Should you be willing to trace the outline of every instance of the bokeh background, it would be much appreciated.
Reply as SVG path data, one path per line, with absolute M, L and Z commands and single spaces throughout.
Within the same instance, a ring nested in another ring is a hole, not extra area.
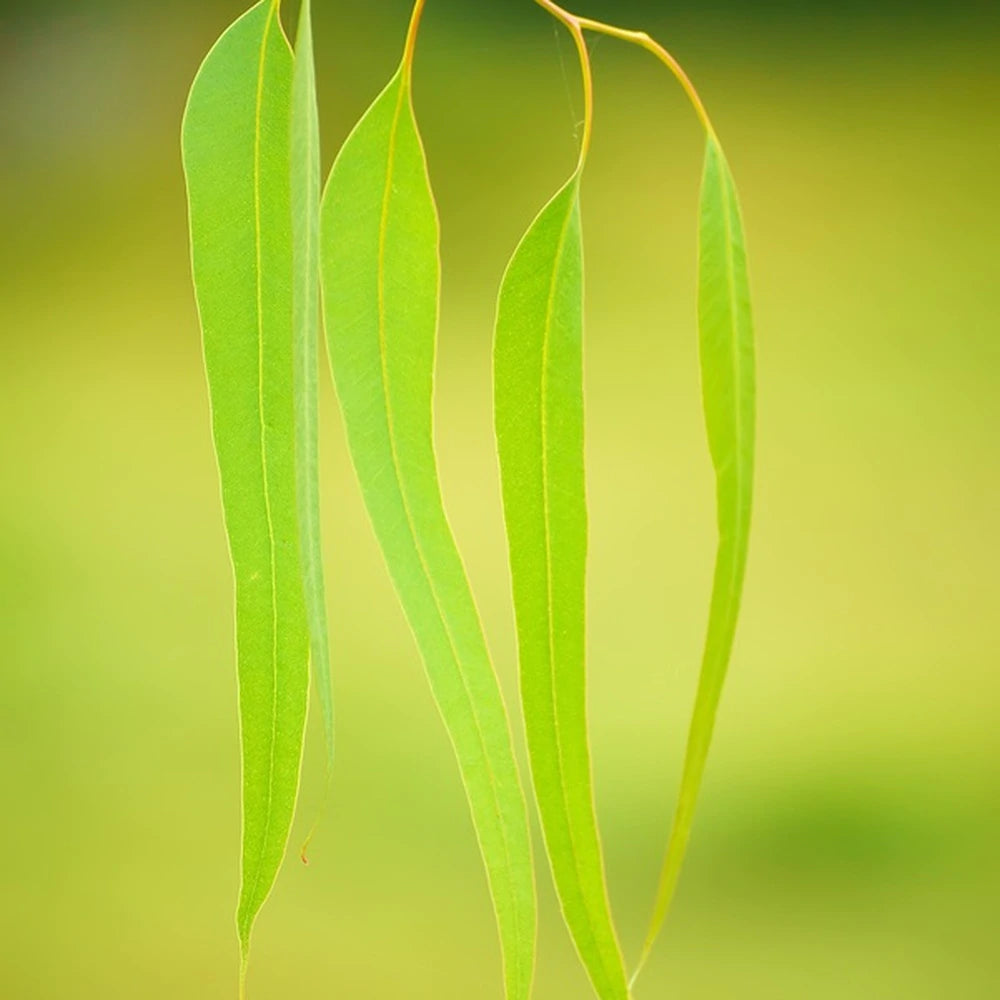
M 579 2 L 579 12 L 648 27 L 682 59 L 712 110 L 741 187 L 748 230 L 760 347 L 760 464 L 756 527 L 741 630 L 692 849 L 675 910 L 636 999 L 983 1000 L 999 996 L 1000 788 L 1000 528 L 1000 252 L 1000 20 L 975 4 Z M 243 7 L 238 0 L 147 3 L 38 0 L 0 5 L 0 649 L 0 996 L 6 1000 L 234 997 L 239 775 L 230 589 L 188 261 L 178 133 L 187 88 L 204 51 Z M 597 790 L 611 889 L 627 956 L 637 955 L 672 806 L 705 617 L 713 548 L 712 484 L 699 408 L 694 317 L 695 213 L 701 145 L 697 123 L 671 79 L 648 57 L 604 40 L 595 45 L 599 119 L 587 184 L 591 703 Z M 258 926 L 251 996 L 500 1000 L 499 956 L 485 884 L 455 765 L 352 481 L 335 402 L 327 387 L 323 401 L 325 523 L 339 723 L 336 788 L 307 869 L 291 859 Z M 489 357 L 495 287 L 517 238 L 572 165 L 581 109 L 572 46 L 528 0 L 432 0 L 420 44 L 416 94 L 443 217 L 445 270 L 437 417 L 444 488 L 511 706 L 516 705 L 515 650 L 491 427 Z M 317 3 L 326 162 L 393 69 L 406 25 L 406 2 Z M 581 1000 L 591 994 L 560 922 L 542 857 L 539 1000 Z M 315 813 L 323 784 L 320 739 L 308 749 L 297 841 Z

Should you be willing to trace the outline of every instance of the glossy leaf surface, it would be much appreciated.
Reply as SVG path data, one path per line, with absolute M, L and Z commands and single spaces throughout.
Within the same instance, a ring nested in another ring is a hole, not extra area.
M 183 125 L 183 156 L 188 187 L 194 278 L 201 322 L 226 525 L 236 584 L 236 619 L 243 778 L 243 845 L 238 927 L 245 963 L 253 922 L 272 887 L 285 852 L 297 795 L 308 694 L 308 629 L 303 596 L 296 501 L 292 296 L 293 286 L 290 179 L 292 55 L 279 23 L 277 3 L 261 2 L 230 27 L 207 56 L 194 82 Z
M 653 919 L 644 950 L 645 960 L 667 915 L 686 852 L 735 635 L 748 554 L 755 459 L 755 351 L 744 233 L 735 184 L 723 152 L 712 134 L 707 143 L 700 212 L 699 296 L 698 301 L 702 387 L 708 439 L 717 481 L 717 515 L 719 539 L 708 625 L 699 684 L 690 728 L 679 798 L 655 903 Z
M 588 534 L 584 463 L 583 365 L 583 265 L 578 178 L 576 174 L 535 220 L 511 261 L 500 294 L 494 356 L 496 428 L 519 645 L 521 694 L 534 788 L 553 876 L 567 925 L 599 997 L 620 1000 L 628 996 L 622 958 L 611 919 L 594 807 L 586 708 L 586 567 Z
M 533 972 L 536 915 L 531 853 L 525 804 L 512 749 L 508 720 L 465 572 L 443 508 L 434 451 L 432 409 L 439 284 L 438 223 L 422 147 L 413 116 L 406 64 L 354 130 L 336 161 L 323 201 L 321 253 L 324 311 L 329 354 L 353 460 L 369 514 L 397 592 L 423 658 L 434 695 L 457 754 L 490 883 L 503 947 L 508 998 L 528 998 Z

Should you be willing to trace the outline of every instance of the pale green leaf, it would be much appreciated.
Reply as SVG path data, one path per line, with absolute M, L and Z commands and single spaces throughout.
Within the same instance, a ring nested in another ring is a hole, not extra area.
M 434 452 L 432 405 L 439 285 L 439 228 L 423 151 L 413 114 L 406 63 L 357 126 L 337 159 L 322 203 L 321 262 L 325 324 L 331 365 L 355 467 L 373 527 L 423 659 L 433 692 L 458 757 L 490 883 L 503 948 L 507 994 L 513 1000 L 529 997 L 533 972 L 536 915 L 531 853 L 525 803 L 513 753 L 508 720 L 467 578 L 443 508 Z
M 297 493 L 304 589 L 310 632 L 310 656 L 314 687 L 318 694 L 323 721 L 327 760 L 327 791 L 330 785 L 334 758 L 334 714 L 320 524 L 318 422 L 318 361 L 320 316 L 319 289 L 319 215 L 321 180 L 319 123 L 310 0 L 303 0 L 299 17 L 292 88 L 291 192 L 294 275 L 294 368 L 295 376 Z
M 519 645 L 521 695 L 534 787 L 553 876 L 568 928 L 601 1000 L 624 1000 L 628 995 L 623 963 L 610 912 L 594 806 L 587 724 L 586 691 L 585 583 L 588 533 L 584 465 L 583 357 L 583 263 L 578 174 L 553 199 L 534 222 L 511 261 L 500 292 L 495 345 L 495 418 Z
M 225 518 L 236 584 L 236 617 L 243 780 L 243 834 L 241 887 L 237 921 L 245 965 L 253 922 L 271 889 L 284 856 L 297 795 L 308 692 L 308 629 L 303 597 L 296 506 L 290 163 L 292 56 L 278 20 L 278 3 L 266 0 L 252 8 L 223 35 L 204 62 L 193 85 L 183 125 L 183 154 L 188 187 L 194 279 L 200 315 Z
M 644 963 L 663 924 L 673 897 L 686 851 L 734 640 L 748 555 L 755 458 L 755 351 L 744 235 L 735 185 L 724 155 L 713 133 L 708 137 L 700 210 L 699 322 L 703 399 L 710 450 L 717 481 L 717 515 L 719 539 L 706 640 L 698 689 L 690 728 L 679 797 L 643 956 Z

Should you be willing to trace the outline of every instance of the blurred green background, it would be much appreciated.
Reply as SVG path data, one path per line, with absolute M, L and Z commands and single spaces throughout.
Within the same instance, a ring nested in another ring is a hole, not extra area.
M 1000 252 L 1000 24 L 983 6 L 581 2 L 579 12 L 647 26 L 682 59 L 712 110 L 740 184 L 749 234 L 760 346 L 760 482 L 744 617 L 689 863 L 665 937 L 636 995 L 644 998 L 992 998 L 1000 995 L 998 928 L 1000 513 Z M 230 588 L 188 263 L 178 130 L 187 88 L 201 57 L 241 3 L 38 2 L 0 6 L 0 454 L 0 642 L 5 653 L 0 718 L 0 998 L 224 998 L 235 995 L 238 774 Z M 599 119 L 587 185 L 591 699 L 595 769 L 611 889 L 627 955 L 637 955 L 672 806 L 706 610 L 713 544 L 712 484 L 699 409 L 694 314 L 695 213 L 701 146 L 697 124 L 672 81 L 647 57 L 604 40 L 595 46 Z M 306 868 L 291 859 L 257 928 L 253 998 L 501 998 L 499 960 L 488 896 L 455 765 L 358 499 L 331 392 L 323 401 L 325 509 L 340 748 L 335 794 Z M 571 45 L 528 0 L 431 1 L 419 50 L 416 95 L 442 211 L 445 272 L 437 415 L 444 488 L 510 702 L 515 704 L 515 650 L 490 417 L 489 356 L 495 288 L 514 242 L 572 165 L 581 104 Z M 406 24 L 406 3 L 317 3 L 326 160 L 394 68 Z M 540 862 L 539 1000 L 589 997 Z M 297 840 L 315 815 L 323 780 L 318 738 L 308 751 Z

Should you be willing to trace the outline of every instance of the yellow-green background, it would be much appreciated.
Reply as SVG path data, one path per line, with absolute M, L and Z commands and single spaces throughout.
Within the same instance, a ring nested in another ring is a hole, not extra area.
M 985 1000 L 998 996 L 1000 493 L 1000 86 L 998 22 L 972 7 L 608 3 L 581 3 L 580 13 L 646 22 L 687 66 L 715 116 L 742 191 L 752 260 L 760 360 L 759 495 L 744 615 L 690 857 L 674 913 L 636 999 Z M 241 4 L 35 3 L 0 7 L 0 651 L 0 996 L 3 1000 L 213 998 L 235 995 L 238 772 L 230 587 L 188 265 L 178 131 L 185 94 L 201 56 Z M 587 185 L 591 704 L 597 790 L 612 893 L 627 955 L 636 956 L 671 809 L 706 608 L 713 543 L 712 485 L 699 412 L 694 314 L 694 249 L 700 134 L 676 87 L 648 58 L 603 40 L 595 50 L 599 95 L 596 145 Z M 484 880 L 455 765 L 352 482 L 334 401 L 327 387 L 323 401 L 325 523 L 339 726 L 336 788 L 308 869 L 291 859 L 257 928 L 252 998 L 500 1000 L 499 957 Z M 571 47 L 528 1 L 429 2 L 415 85 L 444 224 L 444 289 L 437 419 L 445 492 L 511 704 L 515 705 L 514 642 L 491 432 L 489 358 L 494 291 L 516 238 L 572 165 L 579 98 Z M 391 72 L 405 25 L 405 3 L 317 2 L 326 160 Z M 539 1000 L 585 1000 L 587 992 L 540 860 Z M 317 808 L 323 770 L 317 739 L 308 751 L 298 841 Z

